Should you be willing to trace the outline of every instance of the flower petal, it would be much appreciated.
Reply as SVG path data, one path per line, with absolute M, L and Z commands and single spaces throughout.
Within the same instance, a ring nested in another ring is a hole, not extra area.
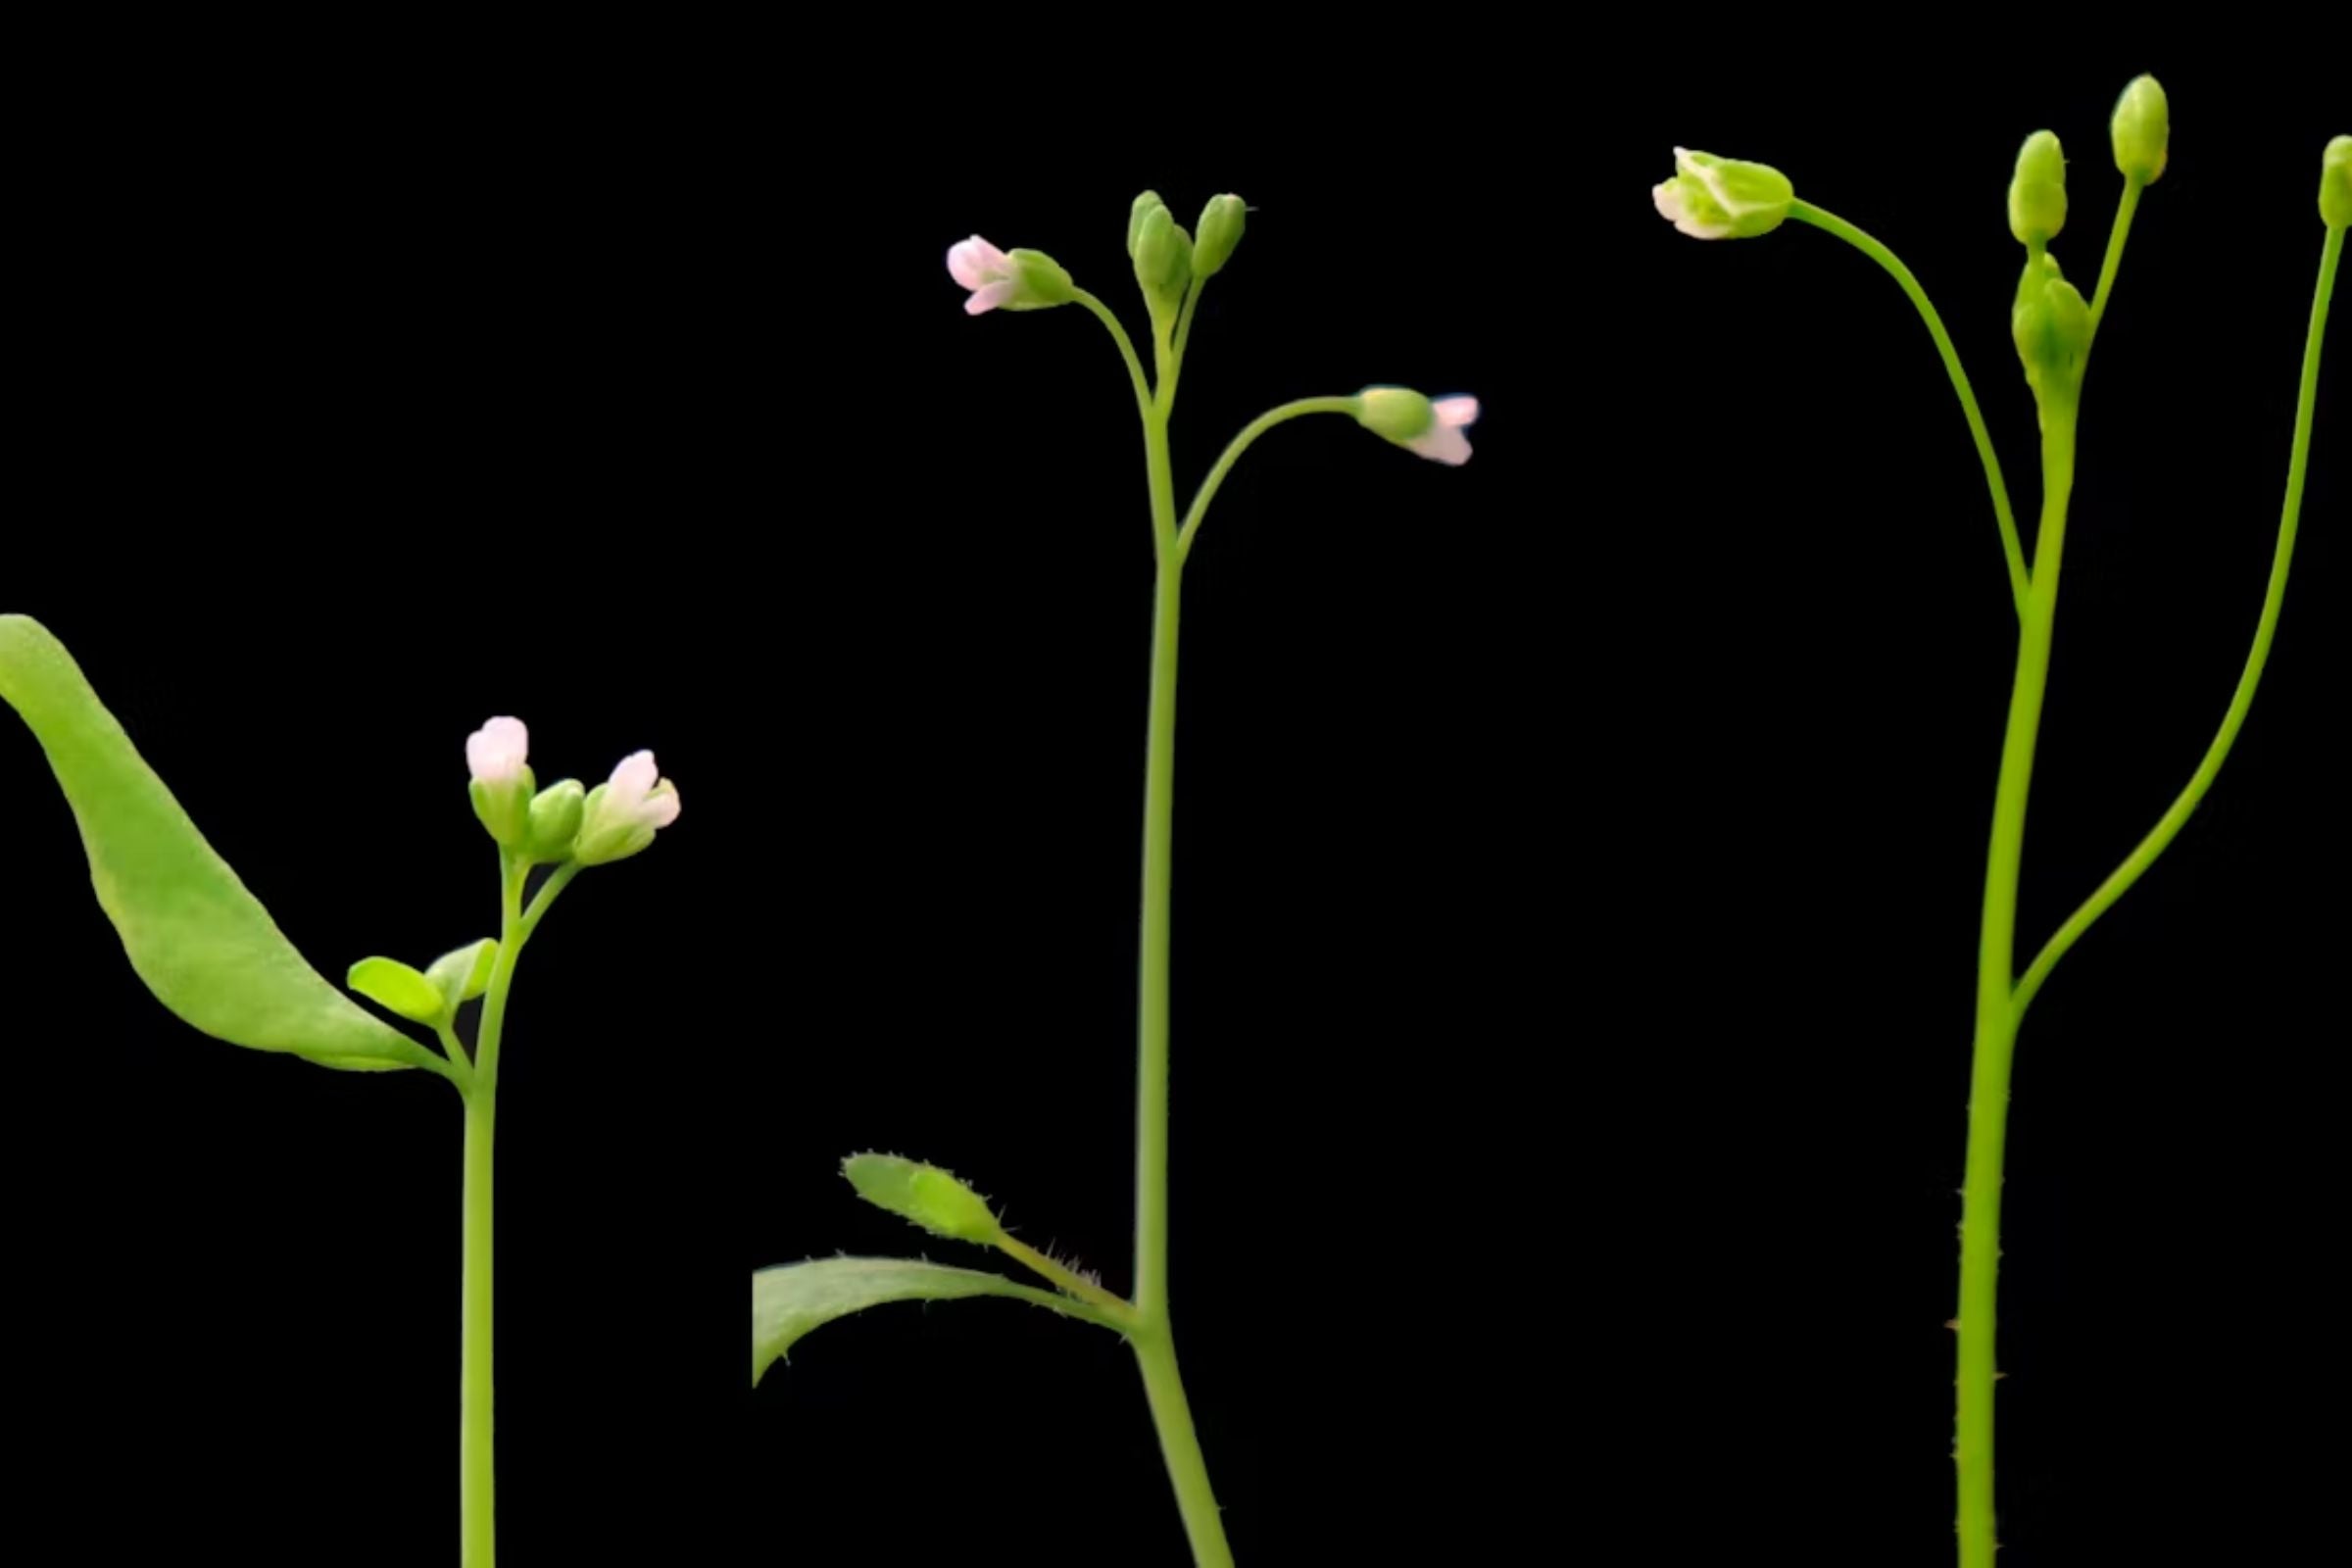
M 958 242 L 947 252 L 947 267 L 956 281 L 968 290 L 978 289 L 985 280 L 981 274 L 976 239 Z
M 1460 466 L 1468 461 L 1472 450 L 1469 442 L 1459 426 L 1440 422 L 1423 434 L 1403 444 L 1420 456 L 1450 466 Z
M 493 717 L 467 738 L 466 749 L 469 771 L 474 778 L 493 783 L 509 782 L 518 775 L 527 759 L 528 747 L 527 729 L 519 720 L 510 716 Z
M 1459 395 L 1438 399 L 1433 402 L 1433 409 L 1440 426 L 1464 427 L 1476 422 L 1480 412 L 1478 400 L 1474 397 Z
M 680 798 L 674 786 L 663 779 L 645 803 L 640 818 L 657 828 L 664 828 L 675 822 L 681 810 Z
M 658 766 L 650 750 L 633 753 L 616 765 L 611 777 L 612 790 L 614 796 L 625 798 L 624 804 L 633 804 L 642 799 L 655 786 L 659 776 Z
M 972 293 L 965 303 L 966 315 L 976 316 L 998 308 L 1013 297 L 1018 285 L 1013 279 L 1001 279 L 986 284 Z

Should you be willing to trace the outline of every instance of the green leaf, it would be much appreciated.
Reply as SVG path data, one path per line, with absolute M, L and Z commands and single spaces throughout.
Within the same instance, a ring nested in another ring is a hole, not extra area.
M 495 939 L 486 938 L 450 952 L 435 960 L 426 975 L 446 1004 L 449 1013 L 454 1014 L 460 1004 L 479 998 L 485 994 L 495 965 L 499 945 Z
M 382 956 L 372 956 L 357 961 L 348 972 L 346 987 L 402 1016 L 432 1026 L 444 1016 L 445 998 L 435 981 L 402 961 Z
M 768 1368 L 805 1335 L 823 1324 L 863 1309 L 888 1302 L 996 1296 L 1024 1300 L 1121 1333 L 1124 1328 L 1108 1314 L 1087 1302 L 1019 1284 L 992 1273 L 939 1265 L 916 1259 L 838 1257 L 768 1268 L 752 1275 L 752 1381 L 757 1386 Z
M 445 1071 L 439 1057 L 353 1002 L 302 958 L 261 905 L 198 831 L 100 701 L 66 649 L 39 622 L 14 614 L 0 616 L 0 697 L 19 712 L 39 741 L 78 822 L 98 901 L 116 927 L 132 966 L 154 995 L 175 1014 L 204 1033 L 249 1049 L 296 1054 L 329 1066 L 362 1071 L 413 1066 Z

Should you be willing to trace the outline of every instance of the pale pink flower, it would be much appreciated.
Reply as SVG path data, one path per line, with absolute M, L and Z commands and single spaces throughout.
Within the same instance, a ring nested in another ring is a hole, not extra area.
M 526 726 L 515 717 L 502 716 L 493 718 L 467 737 L 466 749 L 467 762 L 472 778 L 490 787 L 511 784 L 521 776 L 527 759 L 528 739 Z
M 1453 396 L 1434 400 L 1431 406 L 1435 418 L 1428 429 L 1401 444 L 1426 458 L 1452 466 L 1460 466 L 1469 460 L 1472 450 L 1464 431 L 1480 416 L 1477 398 L 1467 396 Z
M 971 292 L 964 307 L 968 315 L 976 316 L 1005 305 L 1019 289 L 1019 268 L 1010 257 L 980 236 L 975 235 L 950 248 L 947 259 L 948 270 L 957 283 Z

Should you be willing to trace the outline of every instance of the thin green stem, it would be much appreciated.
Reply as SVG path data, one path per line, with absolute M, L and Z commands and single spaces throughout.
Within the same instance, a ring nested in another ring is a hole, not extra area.
M 2082 936 L 2144 874 L 2183 828 L 2216 779 L 2248 714 L 2274 642 L 2297 537 L 2314 419 L 2321 355 L 2334 283 L 2344 248 L 2345 229 L 2328 231 L 2315 294 L 2302 366 L 2286 488 L 2271 573 L 2253 641 L 2234 693 L 2218 730 L 2191 778 L 2153 829 L 2045 944 L 2016 988 L 2013 1006 L 2020 1021 L 2053 968 Z
M 1789 216 L 1844 240 L 1874 260 L 1893 277 L 1916 308 L 1929 330 L 1960 401 L 1982 464 L 1992 500 L 2016 607 L 2022 622 L 2030 589 L 2030 578 L 2007 489 L 1996 453 L 1959 356 L 1934 306 L 1910 270 L 1876 238 L 1837 216 L 1800 200 L 1791 204 Z
M 1152 392 L 1132 340 L 1115 314 L 1097 297 L 1082 289 L 1073 289 L 1073 299 L 1095 315 L 1106 327 L 1118 348 L 1129 374 L 1139 411 L 1149 418 L 1153 405 Z
M 1180 309 L 1158 392 L 1158 406 L 1163 416 L 1172 412 L 1173 406 L 1198 304 L 1204 284 L 1197 280 L 1192 284 Z
M 1175 506 L 1164 412 L 1152 411 L 1145 420 L 1157 563 L 1148 724 L 1139 995 L 1134 1309 L 1129 1328 L 1178 1503 L 1198 1563 L 1224 1568 L 1233 1562 L 1178 1372 L 1169 1315 L 1168 1261 L 1172 839 L 1175 727 L 1183 553 L 1176 543 Z
M 524 933 L 521 927 L 521 896 L 527 867 L 518 856 L 501 851 L 501 943 L 486 995 L 466 1108 L 462 1309 L 461 1518 L 463 1568 L 494 1568 L 496 1551 L 495 1507 L 493 1328 L 494 1323 L 493 1179 L 498 1058 L 509 993 Z
M 464 1071 L 464 1079 L 459 1083 L 462 1090 L 469 1085 L 471 1074 L 471 1060 L 454 1027 L 453 1022 L 443 1021 L 435 1026 L 437 1035 L 449 1061 Z
M 2112 226 L 2109 242 L 2091 307 L 2091 326 L 2094 341 L 2114 285 L 2130 230 L 2144 185 L 2137 177 L 2128 176 Z
M 1127 1300 L 1050 1256 L 1002 1231 L 993 1245 L 1065 1293 L 1102 1309 L 1123 1327 L 1134 1322 L 1134 1308 Z
M 556 899 L 582 868 L 577 862 L 565 861 L 551 874 L 520 918 L 518 930 L 521 937 L 526 940 L 534 931 Z
M 1135 1332 L 1130 1335 L 1197 1568 L 1232 1568 L 1235 1560 L 1225 1533 L 1170 1340 L 1162 1323 L 1155 1332 Z
M 2068 504 L 2074 473 L 2077 410 L 2071 401 L 2051 401 L 2042 408 L 2043 503 L 2030 595 L 2026 603 L 1991 829 L 1981 933 L 1979 986 L 1963 1200 L 1955 1460 L 1959 1497 L 1958 1528 L 1961 1568 L 1992 1568 L 1994 1557 L 1994 1405 L 1999 1213 L 2016 1018 L 2012 1004 L 2016 913 L 2031 779 L 2047 683 Z
M 1313 414 L 1344 414 L 1353 417 L 1359 411 L 1361 401 L 1354 397 L 1321 397 L 1298 400 L 1279 406 L 1258 416 L 1236 435 L 1211 469 L 1192 503 L 1176 541 L 1179 561 L 1187 557 L 1209 505 L 1223 481 L 1243 454 L 1265 432 L 1286 421 Z

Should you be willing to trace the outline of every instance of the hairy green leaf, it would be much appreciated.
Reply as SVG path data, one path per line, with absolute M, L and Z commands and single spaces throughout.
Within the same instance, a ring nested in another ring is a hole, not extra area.
M 78 822 L 98 901 L 116 927 L 134 969 L 166 1007 L 204 1033 L 251 1049 L 297 1054 L 327 1066 L 368 1071 L 413 1066 L 442 1070 L 441 1058 L 358 1005 L 302 958 L 267 911 L 203 837 L 97 697 L 65 647 L 37 621 L 0 614 L 0 698 L 17 710 L 39 741 Z
M 1122 1326 L 1105 1312 L 1086 1302 L 1017 1283 L 992 1273 L 939 1265 L 916 1259 L 838 1257 L 773 1267 L 753 1274 L 752 1382 L 757 1386 L 770 1366 L 807 1333 L 830 1321 L 869 1307 L 894 1301 L 943 1299 L 997 1296 L 1028 1301 L 1122 1333 Z

